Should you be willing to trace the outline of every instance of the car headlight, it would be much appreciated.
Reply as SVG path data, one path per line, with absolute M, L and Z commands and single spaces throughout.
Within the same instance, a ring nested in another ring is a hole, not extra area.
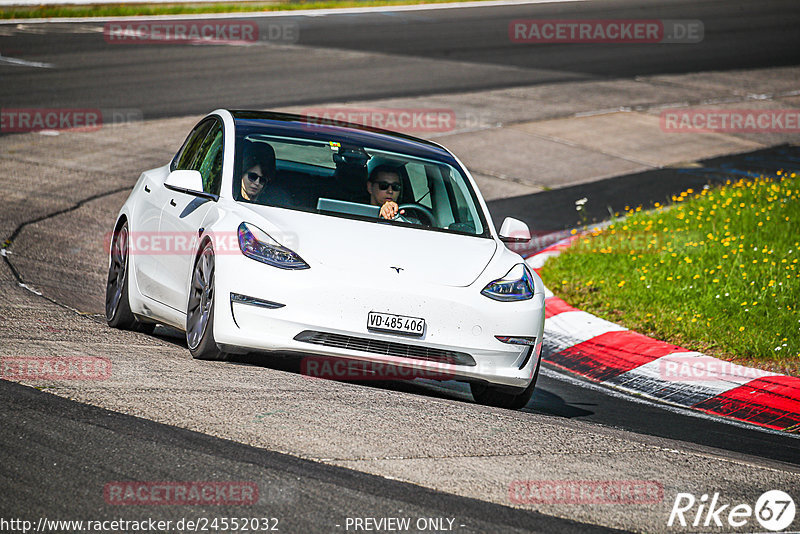
M 516 265 L 502 278 L 489 283 L 480 293 L 492 299 L 500 301 L 518 301 L 531 299 L 534 294 L 534 283 L 532 277 L 526 265 L 520 263 Z
M 238 238 L 240 249 L 245 256 L 260 262 L 283 269 L 308 269 L 309 265 L 293 251 L 283 246 L 262 230 L 251 224 L 243 222 L 238 226 Z

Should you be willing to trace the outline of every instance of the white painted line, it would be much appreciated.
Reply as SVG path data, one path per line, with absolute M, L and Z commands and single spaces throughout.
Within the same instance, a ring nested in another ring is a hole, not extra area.
M 42 68 L 52 68 L 55 66 L 50 63 L 30 61 L 25 60 L 16 58 L 7 57 L 0 54 L 0 64 L 8 64 L 18 66 L 22 66 Z
M 18 285 L 23 288 L 37 295 L 38 296 L 42 296 L 42 293 L 38 291 L 32 287 L 28 285 L 23 283 L 19 283 Z
M 319 17 L 324 16 L 395 12 L 404 12 L 485 7 L 501 7 L 518 5 L 585 2 L 590 0 L 489 0 L 485 1 L 473 1 L 432 4 L 419 4 L 373 7 L 335 8 L 324 9 L 259 12 L 222 13 L 210 14 L 145 16 L 135 17 L 130 16 L 122 17 L 71 17 L 26 19 L 10 19 L 0 21 L 0 25 L 21 23 L 30 24 L 53 23 L 71 23 L 102 22 L 124 20 L 135 20 L 139 21 L 156 20 L 186 20 L 246 18 L 295 17 Z M 107 0 L 52 0 L 44 4 L 76 4 L 107 3 Z M 37 5 L 42 3 L 35 0 L 0 0 L 0 6 L 19 5 L 20 1 Z M 141 3 L 141 0 L 122 0 L 130 2 Z
M 766 376 L 776 376 L 776 373 L 743 366 L 714 358 L 698 352 L 681 352 L 667 355 L 642 365 L 614 378 L 614 382 L 621 385 L 638 375 L 647 378 L 657 380 L 666 384 L 679 384 L 711 391 L 718 395 L 747 383 L 755 379 Z
M 762 372 L 713 358 L 697 352 L 681 352 L 667 355 L 642 365 L 606 381 L 610 385 L 632 393 L 688 407 L 694 406 L 706 400 L 722 394 L 765 374 L 773 373 Z
M 566 311 L 545 320 L 544 337 L 550 350 L 554 352 L 559 352 L 603 334 L 610 332 L 624 331 L 628 329 L 608 321 L 601 319 L 583 311 Z

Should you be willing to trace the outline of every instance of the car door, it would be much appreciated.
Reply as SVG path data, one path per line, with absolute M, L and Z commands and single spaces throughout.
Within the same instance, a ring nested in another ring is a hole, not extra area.
M 164 303 L 177 310 L 186 312 L 188 281 L 199 242 L 200 230 L 205 227 L 207 218 L 215 215 L 216 202 L 210 199 L 166 189 L 168 195 L 162 208 L 159 233 L 172 243 L 172 251 L 160 256 L 162 270 L 161 277 L 164 282 Z M 188 168 L 199 171 L 202 177 L 204 192 L 215 195 L 219 195 L 221 183 L 223 156 L 223 125 L 218 119 L 210 119 L 211 127 L 198 147 L 196 155 Z
M 158 260 L 152 249 L 152 243 L 157 240 L 160 221 L 160 215 L 163 199 L 159 198 L 164 180 L 169 172 L 165 167 L 145 172 L 139 183 L 139 197 L 130 226 L 129 249 L 131 260 L 130 264 L 134 271 L 132 278 L 136 283 L 139 290 L 143 295 L 155 299 L 158 294 L 159 279 L 159 269 Z
M 190 168 L 195 159 L 203 141 L 213 125 L 213 121 L 204 120 L 192 130 L 169 166 L 146 172 L 142 185 L 142 199 L 131 235 L 131 253 L 136 255 L 133 262 L 135 267 L 138 286 L 143 295 L 162 303 L 166 303 L 165 282 L 163 275 L 162 255 L 168 252 L 160 232 L 160 224 L 164 205 L 168 200 L 168 195 L 173 193 L 163 185 L 171 170 Z

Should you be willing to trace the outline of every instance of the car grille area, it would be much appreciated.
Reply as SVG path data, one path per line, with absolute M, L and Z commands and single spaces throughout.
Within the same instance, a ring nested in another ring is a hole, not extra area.
M 382 355 L 415 359 L 455 365 L 474 366 L 477 364 L 472 356 L 466 353 L 433 348 L 423 346 L 392 342 L 324 332 L 306 330 L 296 335 L 293 340 L 314 344 Z

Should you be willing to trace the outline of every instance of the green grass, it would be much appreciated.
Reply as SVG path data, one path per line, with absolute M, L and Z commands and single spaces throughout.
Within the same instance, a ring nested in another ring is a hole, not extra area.
M 54 18 L 69 17 L 96 17 L 154 15 L 193 14 L 251 12 L 308 9 L 402 5 L 430 3 L 448 3 L 462 0 L 353 0 L 331 1 L 277 0 L 269 2 L 249 2 L 203 3 L 147 4 L 146 0 L 141 4 L 116 4 L 112 3 L 92 5 L 58 5 L 14 6 L 0 7 L 0 19 Z
M 800 180 L 795 173 L 781 173 L 777 176 L 729 183 L 724 187 L 694 191 L 690 189 L 673 198 L 672 205 L 645 212 L 638 208 L 629 210 L 625 218 L 602 230 L 594 229 L 564 253 L 546 263 L 541 275 L 546 285 L 569 304 L 655 338 L 718 357 L 797 376 L 800 353 Z

